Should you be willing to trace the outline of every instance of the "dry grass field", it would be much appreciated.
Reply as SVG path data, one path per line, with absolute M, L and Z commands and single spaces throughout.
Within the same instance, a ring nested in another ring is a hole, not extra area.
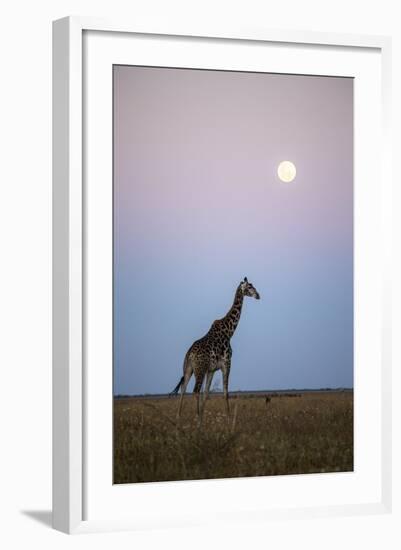
M 207 402 L 202 427 L 198 426 L 195 411 L 195 404 L 191 395 L 186 396 L 181 419 L 177 423 L 176 416 L 178 398 L 114 398 L 114 483 L 125 483 L 216 478 L 353 471 L 353 392 L 312 392 L 295 395 L 273 396 L 267 405 L 264 395 L 233 395 L 230 400 L 231 414 L 228 421 L 225 411 L 224 399 L 219 395 L 212 395 Z

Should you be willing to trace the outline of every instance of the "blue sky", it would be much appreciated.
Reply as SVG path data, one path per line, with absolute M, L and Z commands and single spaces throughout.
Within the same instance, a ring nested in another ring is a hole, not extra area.
M 246 275 L 261 294 L 261 301 L 246 299 L 238 328 L 232 340 L 233 353 L 230 390 L 353 386 L 353 79 L 339 78 L 132 67 L 114 67 L 114 392 L 128 394 L 169 392 L 181 377 L 184 356 L 191 343 L 206 333 L 214 319 L 222 317 L 230 307 L 239 281 Z M 281 160 L 291 160 L 297 166 L 297 176 L 292 183 L 280 183 L 276 169 Z

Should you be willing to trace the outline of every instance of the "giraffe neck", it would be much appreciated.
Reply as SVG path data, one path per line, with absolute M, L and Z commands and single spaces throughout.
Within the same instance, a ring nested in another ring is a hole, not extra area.
M 243 302 L 244 297 L 240 285 L 239 285 L 236 291 L 233 304 L 228 312 L 224 318 L 222 319 L 225 332 L 230 339 L 232 337 L 237 327 L 241 314 Z

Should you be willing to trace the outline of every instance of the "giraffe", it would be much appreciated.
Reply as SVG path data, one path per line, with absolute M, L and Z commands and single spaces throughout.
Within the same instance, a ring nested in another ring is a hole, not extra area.
M 196 401 L 197 414 L 199 418 L 203 412 L 210 388 L 214 373 L 218 370 L 222 370 L 223 380 L 223 388 L 227 414 L 229 416 L 229 403 L 228 386 L 232 352 L 230 341 L 237 327 L 241 315 L 244 297 L 248 296 L 260 300 L 260 295 L 246 277 L 237 287 L 233 303 L 229 311 L 224 317 L 213 322 L 207 334 L 193 343 L 187 352 L 184 361 L 182 378 L 171 393 L 176 395 L 181 387 L 181 394 L 177 416 L 180 418 L 185 391 L 193 374 L 195 378 L 195 385 L 193 391 Z M 201 389 L 205 378 L 204 398 L 201 407 L 199 401 Z

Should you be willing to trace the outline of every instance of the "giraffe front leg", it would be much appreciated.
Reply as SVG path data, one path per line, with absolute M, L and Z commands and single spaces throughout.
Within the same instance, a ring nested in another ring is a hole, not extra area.
M 226 410 L 228 417 L 230 413 L 229 404 L 229 400 L 228 385 L 229 381 L 230 365 L 230 361 L 228 360 L 229 361 L 225 361 L 224 365 L 222 368 L 223 379 L 223 383 L 224 397 L 226 405 Z

